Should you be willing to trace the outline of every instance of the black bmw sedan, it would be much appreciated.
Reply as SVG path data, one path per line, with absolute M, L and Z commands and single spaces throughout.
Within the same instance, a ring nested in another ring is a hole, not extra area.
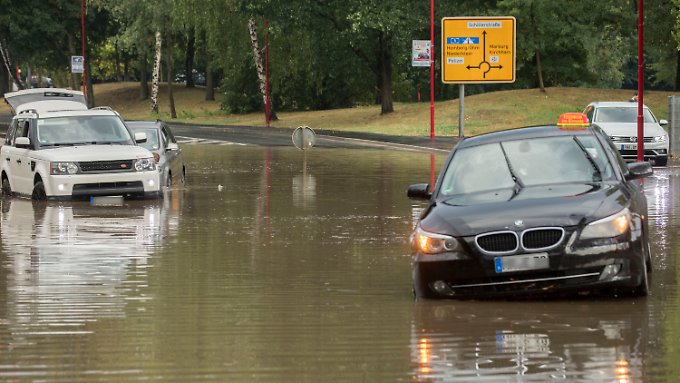
M 641 178 L 653 174 L 649 162 L 626 163 L 600 127 L 589 125 L 586 115 L 572 113 L 561 116 L 558 125 L 521 128 L 470 137 L 459 142 L 449 156 L 433 189 L 427 184 L 412 184 L 408 190 L 409 198 L 429 201 L 410 238 L 413 253 L 413 290 L 416 298 L 519 296 L 568 292 L 588 293 L 605 291 L 613 294 L 648 295 L 648 274 L 651 270 L 651 255 L 648 237 L 647 202 L 641 187 Z

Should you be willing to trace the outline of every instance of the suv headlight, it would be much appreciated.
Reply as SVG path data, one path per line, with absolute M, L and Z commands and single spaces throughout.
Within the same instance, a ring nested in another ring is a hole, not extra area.
M 668 136 L 669 135 L 665 134 L 660 136 L 655 136 L 654 138 L 654 142 L 664 142 L 668 141 Z
M 153 157 L 149 157 L 147 158 L 143 158 L 135 160 L 134 165 L 135 170 L 138 171 L 145 171 L 154 170 L 155 166 Z
M 629 209 L 625 207 L 625 209 L 613 215 L 593 222 L 585 226 L 580 236 L 581 239 L 610 238 L 625 234 L 630 229 L 631 223 L 631 215 Z
M 74 162 L 51 162 L 50 166 L 50 173 L 54 175 L 62 175 L 69 174 L 67 175 L 76 174 L 80 171 L 78 164 Z
M 412 234 L 410 241 L 413 249 L 425 254 L 436 254 L 446 252 L 456 251 L 459 247 L 458 241 L 453 237 L 446 235 L 431 233 L 425 231 L 419 228 Z

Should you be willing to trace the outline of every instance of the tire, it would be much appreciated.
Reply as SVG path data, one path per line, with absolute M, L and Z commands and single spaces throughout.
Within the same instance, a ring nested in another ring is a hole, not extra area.
M 657 166 L 667 166 L 668 157 L 656 157 L 654 160 L 654 164 Z
M 39 181 L 35 183 L 32 193 L 32 199 L 35 200 L 46 200 L 47 198 L 44 185 L 42 181 Z
M 649 292 L 649 282 L 648 267 L 651 267 L 651 258 L 649 258 L 650 255 L 648 251 L 649 245 L 646 240 L 642 245 L 642 257 L 643 255 L 640 279 L 640 283 L 632 290 L 632 295 L 636 297 L 646 297 Z
M 2 177 L 2 195 L 7 196 L 11 196 L 12 194 L 11 186 L 9 182 L 8 178 L 4 177 L 3 179 Z

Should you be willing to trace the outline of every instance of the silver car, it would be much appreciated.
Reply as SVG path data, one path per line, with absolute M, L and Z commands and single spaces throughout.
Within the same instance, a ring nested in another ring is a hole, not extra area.
M 126 121 L 126 124 L 133 133 L 141 132 L 146 133 L 147 141 L 139 144 L 152 152 L 159 172 L 161 184 L 168 188 L 174 185 L 184 185 L 186 181 L 186 172 L 185 165 L 182 158 L 181 150 L 169 126 L 163 121 L 157 120 L 155 121 Z
M 634 102 L 591 102 L 582 113 L 587 115 L 590 122 L 600 127 L 611 139 L 625 160 L 630 161 L 636 161 L 637 155 L 637 114 L 638 104 Z M 654 160 L 654 165 L 665 166 L 668 160 L 669 146 L 669 136 L 662 126 L 669 124 L 666 120 L 658 120 L 647 106 L 643 106 L 644 126 L 644 160 Z

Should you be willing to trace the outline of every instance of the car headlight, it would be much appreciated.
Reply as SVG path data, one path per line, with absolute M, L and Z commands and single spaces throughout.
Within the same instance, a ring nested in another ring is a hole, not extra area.
M 593 222 L 585 226 L 580 236 L 581 239 L 610 238 L 625 234 L 630 229 L 631 223 L 631 215 L 629 209 L 625 207 L 625 209 L 613 215 Z
M 50 173 L 54 175 L 76 174 L 79 173 L 79 168 L 77 163 L 73 162 L 52 162 L 51 164 Z
M 665 134 L 660 136 L 655 136 L 654 138 L 654 142 L 664 142 L 668 141 L 668 136 L 669 135 Z
M 435 254 L 454 251 L 459 248 L 459 242 L 453 237 L 440 234 L 430 233 L 418 228 L 411 237 L 411 245 L 413 249 L 426 254 Z
M 155 166 L 153 157 L 148 157 L 150 158 L 143 158 L 135 160 L 134 165 L 135 170 L 138 171 L 145 171 L 154 170 Z

